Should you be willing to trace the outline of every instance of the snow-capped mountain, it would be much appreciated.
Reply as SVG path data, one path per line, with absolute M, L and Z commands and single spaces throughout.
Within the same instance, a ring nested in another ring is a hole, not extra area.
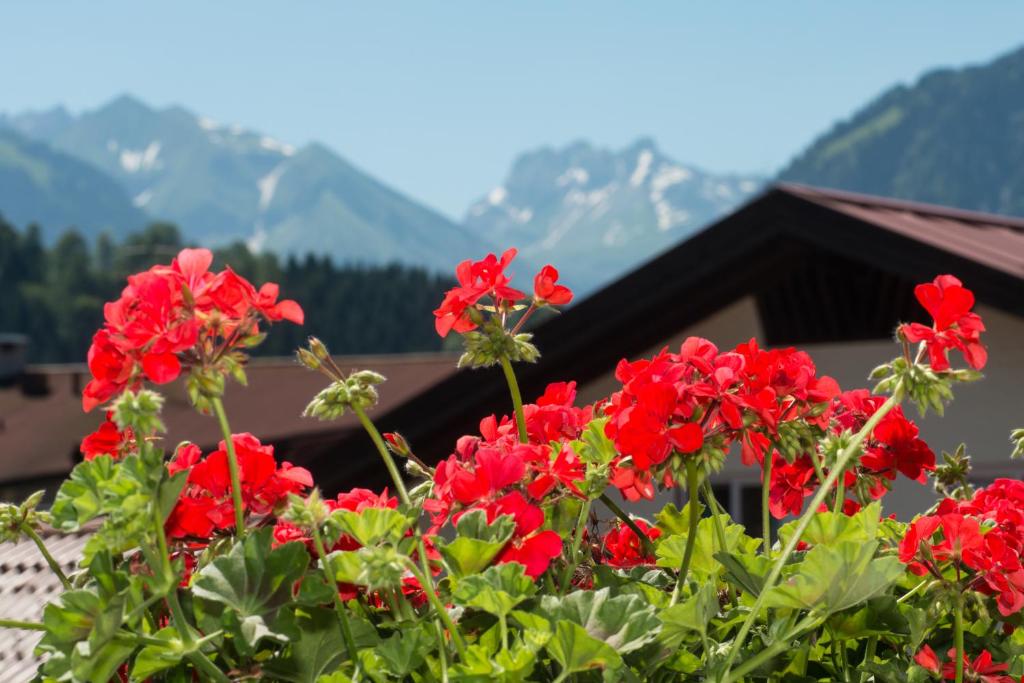
M 73 115 L 62 109 L 13 115 L 0 123 L 96 167 L 117 180 L 138 207 L 151 217 L 176 222 L 188 239 L 212 246 L 238 240 L 282 254 L 314 253 L 332 256 L 336 262 L 381 263 L 395 261 L 448 271 L 460 257 L 489 250 L 482 238 L 363 173 L 327 147 L 315 143 L 298 148 L 257 132 L 218 123 L 178 107 L 156 109 L 132 97 L 122 96 L 94 111 Z
M 577 142 L 560 149 L 545 147 L 518 157 L 504 183 L 473 204 L 466 213 L 465 224 L 494 243 L 516 245 L 531 262 L 551 262 L 559 265 L 566 282 L 584 291 L 597 287 L 674 244 L 736 206 L 758 190 L 763 181 L 755 176 L 715 175 L 668 159 L 650 139 L 641 139 L 619 152 Z

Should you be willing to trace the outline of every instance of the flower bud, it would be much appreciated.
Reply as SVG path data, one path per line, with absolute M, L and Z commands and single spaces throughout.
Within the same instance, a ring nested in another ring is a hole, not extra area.
M 328 358 L 329 354 L 328 350 L 325 344 L 315 336 L 309 336 L 308 341 L 309 349 L 318 360 L 325 360 Z
M 298 348 L 296 351 L 296 357 L 299 364 L 311 370 L 318 370 L 320 366 L 320 362 L 312 352 L 304 348 Z

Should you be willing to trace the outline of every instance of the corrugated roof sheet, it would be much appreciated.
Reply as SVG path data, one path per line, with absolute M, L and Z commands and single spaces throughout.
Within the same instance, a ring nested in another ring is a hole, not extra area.
M 1015 277 L 1024 278 L 1024 219 L 963 210 L 941 206 L 792 184 L 780 184 L 778 189 L 877 226 L 958 255 Z
M 62 589 L 60 582 L 43 559 L 34 543 L 28 539 L 15 543 L 0 543 L 0 617 L 25 621 L 40 622 L 45 605 L 59 595 Z M 32 654 L 41 636 L 39 632 L 0 629 L 0 672 L 5 683 L 21 683 L 32 679 L 40 661 Z M 48 530 L 43 536 L 48 549 L 67 574 L 74 571 L 89 535 L 88 531 L 71 534 L 62 534 Z

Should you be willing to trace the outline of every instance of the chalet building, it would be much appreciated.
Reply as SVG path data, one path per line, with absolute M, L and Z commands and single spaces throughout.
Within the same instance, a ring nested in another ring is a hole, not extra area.
M 525 401 L 538 396 L 549 381 L 577 380 L 580 402 L 596 401 L 617 389 L 612 370 L 621 358 L 641 358 L 680 344 L 689 335 L 703 336 L 725 349 L 755 337 L 767 346 L 797 346 L 810 352 L 821 374 L 833 375 L 845 389 L 869 386 L 867 373 L 899 353 L 892 334 L 899 321 L 926 321 L 927 315 L 913 297 L 913 287 L 942 273 L 954 273 L 977 295 L 976 309 L 989 329 L 983 338 L 990 351 L 984 381 L 959 387 L 943 418 L 930 414 L 921 421 L 909 405 L 907 414 L 919 422 L 923 437 L 938 454 L 966 443 L 978 481 L 1024 474 L 1024 463 L 1009 460 L 1009 432 L 1024 425 L 1024 220 L 789 184 L 774 186 L 746 205 L 608 286 L 537 329 L 535 340 L 543 356 L 537 364 L 516 366 Z M 474 432 L 481 416 L 511 412 L 507 390 L 499 369 L 457 372 L 390 410 L 375 411 L 381 429 L 401 431 L 427 462 L 447 456 L 459 435 Z M 294 443 L 326 489 L 342 488 L 356 481 L 369 485 L 386 485 L 386 479 L 363 433 L 349 432 L 344 435 L 322 434 Z M 737 457 L 730 459 L 716 480 L 720 500 L 753 532 L 759 532 L 759 470 L 743 467 Z M 887 510 L 905 519 L 929 506 L 934 496 L 928 487 L 902 480 L 886 501 Z M 345 468 L 331 465 L 343 457 Z
M 899 352 L 891 337 L 898 322 L 927 319 L 913 296 L 914 285 L 946 272 L 957 275 L 977 295 L 977 311 L 985 320 L 989 361 L 983 382 L 958 387 L 944 418 L 931 415 L 919 421 L 923 437 L 938 454 L 966 443 L 978 482 L 1024 474 L 1024 463 L 1009 460 L 1009 432 L 1024 425 L 1024 220 L 795 185 L 776 185 L 739 209 L 535 329 L 535 340 L 543 355 L 538 363 L 516 367 L 525 400 L 532 400 L 552 381 L 577 380 L 580 403 L 596 401 L 617 389 L 612 370 L 621 358 L 642 358 L 697 334 L 726 349 L 754 337 L 769 346 L 797 346 L 810 352 L 821 374 L 832 375 L 846 389 L 868 386 L 867 373 Z M 99 415 L 81 413 L 80 392 L 88 378 L 84 366 L 24 367 L 24 339 L 3 335 L 0 346 L 0 499 L 14 499 L 36 488 L 55 486 L 75 462 L 79 439 L 98 425 Z M 325 380 L 284 360 L 254 360 L 249 369 L 250 391 L 231 387 L 225 400 L 234 432 L 249 431 L 275 446 L 278 457 L 309 468 L 326 494 L 355 486 L 386 487 L 388 479 L 371 444 L 351 415 L 333 424 L 300 419 L 301 411 Z M 372 416 L 383 431 L 401 431 L 421 458 L 431 463 L 449 455 L 459 435 L 476 433 L 481 417 L 512 412 L 500 369 L 455 372 L 455 354 L 423 355 L 338 358 L 342 369 L 374 369 L 388 377 Z M 30 545 L 0 545 L 0 615 L 33 620 L 58 587 Z M 719 497 L 754 536 L 760 533 L 759 472 L 731 457 L 715 481 Z M 170 388 L 164 416 L 169 428 L 168 445 L 187 438 L 207 448 L 221 440 L 215 420 L 194 414 L 179 383 Z M 0 671 L 34 668 L 30 652 L 38 635 L 0 631 Z M 900 480 L 885 507 L 905 519 L 928 507 L 934 498 L 928 487 Z M 54 538 L 59 562 L 73 563 L 85 537 Z M 654 504 L 630 509 L 652 513 Z

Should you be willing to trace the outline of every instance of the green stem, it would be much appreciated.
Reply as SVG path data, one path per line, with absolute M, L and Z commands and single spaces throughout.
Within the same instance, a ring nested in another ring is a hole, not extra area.
M 864 658 L 861 665 L 861 673 L 859 679 L 859 683 L 866 683 L 868 679 L 869 675 L 867 667 L 874 661 L 878 643 L 879 637 L 876 635 L 870 638 L 867 644 Z
M 743 680 L 744 676 L 757 669 L 765 663 L 791 647 L 792 640 L 804 633 L 818 626 L 821 621 L 820 617 L 815 617 L 808 615 L 787 634 L 779 638 L 769 646 L 744 662 L 733 671 L 729 673 L 725 679 L 727 683 Z
M 153 567 L 154 572 L 159 570 L 163 575 L 162 579 L 170 585 L 166 597 L 173 620 L 185 646 L 190 647 L 195 643 L 191 626 L 186 618 L 177 593 L 177 578 L 172 565 L 164 528 L 164 520 L 159 506 L 155 502 L 151 505 L 154 524 L 158 545 L 160 568 Z
M 422 574 L 411 559 L 406 558 L 406 566 L 425 589 L 427 598 L 437 615 L 451 635 L 453 642 L 460 657 L 464 660 L 466 655 L 466 647 L 461 635 L 443 604 L 434 590 L 432 580 Z M 429 585 L 431 589 L 427 589 Z
M 236 534 L 240 537 L 245 536 L 245 525 L 239 464 L 230 428 L 221 398 L 215 395 L 211 400 L 224 440 L 229 469 L 236 530 Z
M 770 492 L 772 467 L 774 456 L 774 448 L 772 445 L 764 455 L 762 490 L 762 524 L 763 552 L 766 557 L 771 558 L 772 542 L 770 508 Z
M 897 604 L 902 604 L 919 592 L 921 589 L 934 583 L 938 583 L 938 581 L 931 581 L 930 578 L 926 577 L 901 597 L 896 600 Z
M 698 525 L 702 511 L 698 496 L 699 474 L 697 463 L 692 457 L 686 460 L 686 472 L 688 496 L 688 530 L 684 554 L 676 583 L 670 600 L 669 607 L 677 603 L 685 583 L 695 546 L 698 532 Z
M 564 594 L 568 589 L 576 568 L 579 564 L 579 550 L 592 502 L 589 498 L 582 504 L 573 538 L 569 556 L 567 570 L 562 580 L 560 593 Z
M 723 668 L 727 673 L 742 648 L 748 635 L 762 608 L 767 595 L 778 580 L 787 561 L 801 539 L 819 507 L 831 490 L 840 473 L 859 452 L 862 443 L 885 416 L 900 402 L 903 392 L 903 386 L 901 381 L 896 387 L 893 393 L 868 420 L 838 457 L 836 465 L 816 492 L 807 508 L 798 521 L 796 527 L 779 556 L 775 560 L 772 568 L 750 612 L 741 627 L 729 650 Z
M 954 645 L 956 652 L 955 677 L 955 683 L 962 683 L 964 675 L 964 634 L 963 611 L 963 602 L 962 593 L 957 593 L 954 603 Z
M 383 438 L 362 407 L 353 404 L 352 408 L 366 432 L 368 433 L 382 459 L 395 485 L 398 496 L 401 502 L 407 506 L 411 504 L 408 492 L 400 472 Z
M 465 658 L 466 646 L 460 633 L 456 628 L 447 611 L 441 603 L 430 570 L 425 545 L 419 529 L 414 527 L 419 558 L 423 569 L 422 575 L 409 559 L 413 571 L 434 610 L 451 634 L 452 640 L 460 657 Z M 411 507 L 411 501 L 400 473 L 380 433 L 361 407 L 351 406 L 373 442 L 395 484 L 399 498 L 405 506 Z
M 40 631 L 46 631 L 46 626 L 41 623 L 10 619 L 0 619 L 0 628 Z
M 836 497 L 834 502 L 833 511 L 836 515 L 841 514 L 843 510 L 843 506 L 845 499 L 845 470 L 840 473 L 836 483 Z
M 186 655 L 198 671 L 202 671 L 208 678 L 207 680 L 214 681 L 221 683 L 231 683 L 231 679 L 223 672 L 203 653 L 197 650 Z
M 333 589 L 332 591 L 340 628 L 344 641 L 349 660 L 356 662 L 357 651 L 348 619 L 347 608 L 340 596 L 338 583 L 335 577 L 331 575 L 326 551 L 318 523 L 313 523 L 312 528 L 312 533 L 314 545 L 320 560 L 324 577 Z
M 654 546 L 650 539 L 619 505 L 605 493 L 602 493 L 599 499 L 613 514 L 635 533 L 638 537 L 645 554 L 653 556 L 655 552 Z
M 706 466 L 705 471 L 706 476 L 703 483 L 703 487 L 705 499 L 712 512 L 713 526 L 719 550 L 724 553 L 729 553 L 727 540 L 724 527 L 721 518 L 725 516 L 725 513 L 718 502 L 710 482 L 710 468 Z M 726 582 L 725 587 L 727 596 L 730 602 L 734 607 L 738 605 L 737 598 L 730 585 Z
M 510 361 L 507 357 L 502 356 L 500 360 L 501 364 L 510 392 L 512 400 L 519 437 L 521 443 L 528 443 L 528 437 L 522 399 L 517 380 Z
M 35 543 L 46 562 L 58 578 L 65 590 L 71 590 L 72 586 L 69 580 L 57 561 L 48 550 L 43 540 L 35 530 L 29 524 L 21 524 L 21 531 Z

